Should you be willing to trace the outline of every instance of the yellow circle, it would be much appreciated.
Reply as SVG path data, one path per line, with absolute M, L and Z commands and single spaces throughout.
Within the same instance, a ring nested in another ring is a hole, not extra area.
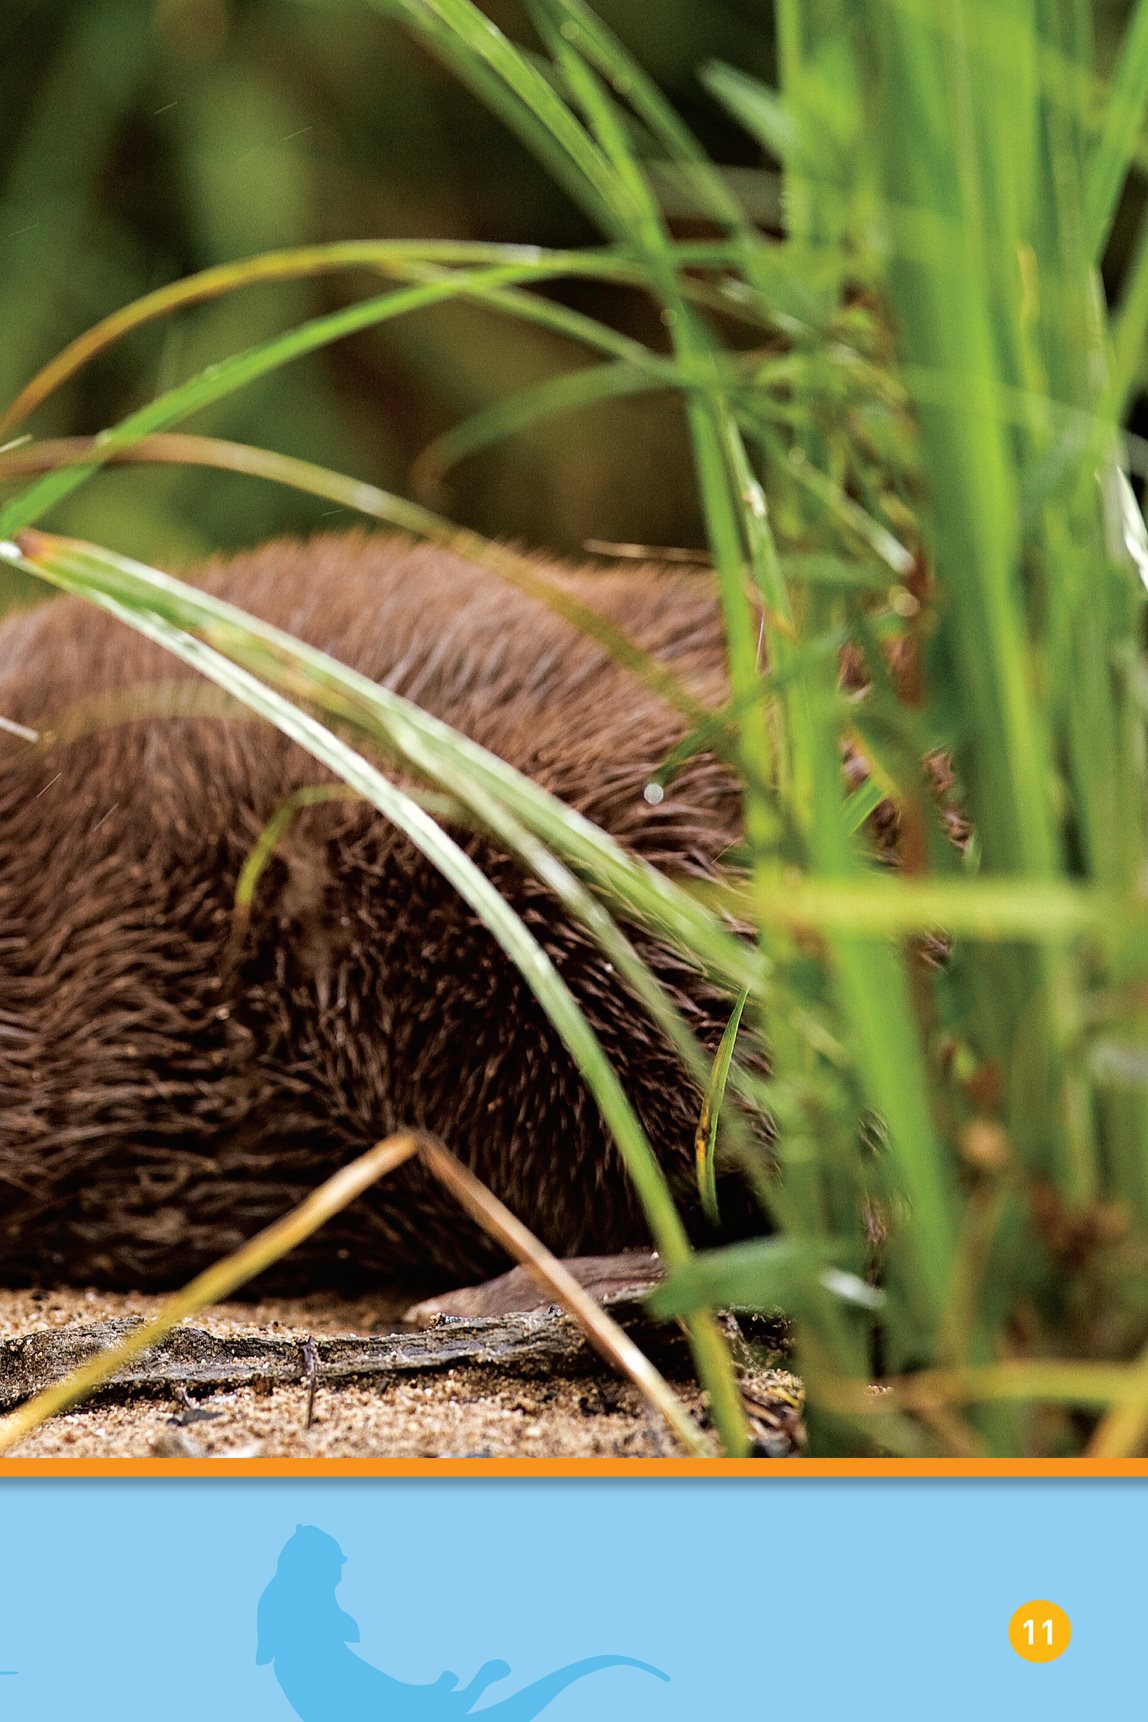
M 1023 1605 L 1015 1611 L 1009 1622 L 1008 1633 L 1011 1646 L 1024 1660 L 1035 1663 L 1046 1663 L 1057 1659 L 1067 1649 L 1071 1639 L 1072 1629 L 1068 1615 L 1056 1604 L 1047 1600 L 1034 1600 Z

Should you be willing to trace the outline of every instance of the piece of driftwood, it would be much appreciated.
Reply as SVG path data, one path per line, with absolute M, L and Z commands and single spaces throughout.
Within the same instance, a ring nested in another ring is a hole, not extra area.
M 105 1401 L 184 1388 L 198 1391 L 315 1381 L 318 1385 L 466 1366 L 495 1367 L 504 1372 L 586 1374 L 605 1368 L 577 1325 L 553 1305 L 542 1310 L 472 1319 L 442 1314 L 422 1331 L 397 1331 L 371 1336 L 317 1336 L 300 1339 L 279 1336 L 219 1334 L 186 1323 L 111 1378 L 98 1396 Z M 38 1331 L 0 1341 L 0 1411 L 10 1410 L 120 1339 L 139 1323 L 129 1317 Z M 654 1325 L 634 1299 L 606 1297 L 603 1302 L 644 1347 L 688 1374 L 689 1360 L 685 1340 L 674 1326 Z
M 546 1310 L 553 1305 L 553 1297 L 526 1267 L 518 1266 L 482 1284 L 448 1292 L 417 1303 L 406 1311 L 404 1321 L 424 1329 L 443 1315 L 477 1318 Z M 616 1312 L 616 1308 L 639 1300 L 665 1276 L 657 1253 L 636 1250 L 607 1256 L 564 1259 L 562 1265 L 599 1304 Z

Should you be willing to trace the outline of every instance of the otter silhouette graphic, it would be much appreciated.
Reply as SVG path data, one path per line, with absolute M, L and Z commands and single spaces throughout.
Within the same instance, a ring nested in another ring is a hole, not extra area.
M 259 1601 L 257 1663 L 271 1664 L 281 1690 L 302 1722 L 450 1722 L 470 1715 L 496 1722 L 530 1722 L 567 1687 L 592 1673 L 627 1667 L 667 1682 L 667 1674 L 634 1658 L 611 1655 L 592 1657 L 571 1663 L 505 1697 L 473 1709 L 488 1687 L 505 1679 L 512 1671 L 501 1659 L 485 1663 L 465 1687 L 454 1673 L 445 1672 L 431 1685 L 410 1684 L 386 1675 L 346 1647 L 360 1639 L 358 1624 L 340 1607 L 335 1594 L 346 1558 L 336 1540 L 316 1527 L 299 1525 L 280 1553 L 277 1570 Z

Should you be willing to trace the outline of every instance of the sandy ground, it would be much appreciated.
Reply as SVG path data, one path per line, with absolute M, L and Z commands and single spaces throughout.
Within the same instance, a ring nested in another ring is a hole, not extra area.
M 216 1392 L 193 1400 L 172 1396 L 95 1404 L 52 1420 L 20 1445 L 12 1457 L 666 1457 L 677 1450 L 664 1425 L 629 1384 L 603 1372 L 581 1376 L 521 1376 L 476 1366 L 374 1382 L 318 1388 L 311 1427 L 306 1426 L 307 1390 L 303 1384 Z M 323 1334 L 370 1334 L 392 1326 L 401 1309 L 381 1298 L 342 1303 L 331 1296 L 220 1305 L 196 1317 L 196 1325 L 216 1332 L 308 1337 Z M 70 1323 L 152 1313 L 162 1299 L 71 1290 L 0 1292 L 0 1338 Z M 693 1410 L 701 1408 L 697 1389 L 686 1383 L 680 1393 Z
M 219 1304 L 195 1317 L 197 1324 L 220 1333 L 272 1332 L 301 1337 L 323 1333 L 370 1334 L 394 1325 L 411 1299 L 385 1296 L 346 1301 L 325 1294 L 295 1299 L 282 1298 Z M 149 1316 L 162 1307 L 163 1297 L 68 1288 L 52 1290 L 0 1290 L 0 1339 L 39 1328 L 60 1327 L 72 1322 L 92 1323 L 114 1317 Z
M 496 1379 L 491 1372 L 469 1369 L 378 1387 L 349 1386 L 317 1395 L 312 1428 L 305 1428 L 306 1392 L 302 1387 L 278 1388 L 260 1396 L 249 1389 L 212 1395 L 181 1414 L 169 1403 L 147 1401 L 103 1407 L 58 1417 L 19 1446 L 15 1457 L 446 1457 L 515 1458 L 668 1456 L 676 1451 L 631 1387 L 593 1378 L 544 1382 Z

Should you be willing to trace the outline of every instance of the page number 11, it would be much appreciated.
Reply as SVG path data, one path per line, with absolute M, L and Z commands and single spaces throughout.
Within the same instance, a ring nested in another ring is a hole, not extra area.
M 1040 1663 L 1056 1660 L 1066 1650 L 1071 1638 L 1071 1624 L 1068 1616 L 1058 1605 L 1047 1600 L 1033 1600 L 1016 1610 L 1009 1623 L 1009 1639 L 1013 1649 L 1026 1661 Z

